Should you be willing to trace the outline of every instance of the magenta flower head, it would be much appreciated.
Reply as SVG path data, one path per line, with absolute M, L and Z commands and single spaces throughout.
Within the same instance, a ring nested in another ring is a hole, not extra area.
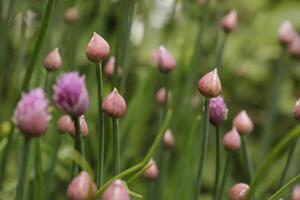
M 100 62 L 106 58 L 109 55 L 110 51 L 110 47 L 106 40 L 96 33 L 94 32 L 93 36 L 89 42 L 86 48 L 86 55 L 90 61 L 95 62 Z
M 167 129 L 164 135 L 163 140 L 164 147 L 167 149 L 171 149 L 175 144 L 175 139 L 173 134 L 171 130 L 169 129 Z
M 44 61 L 44 66 L 46 70 L 52 72 L 50 71 L 54 71 L 58 69 L 62 64 L 61 56 L 60 55 L 59 50 L 60 49 L 56 48 L 50 52 L 46 57 Z
M 96 199 L 96 193 L 97 189 L 95 184 L 92 180 L 88 173 L 84 171 L 82 171 L 78 176 L 73 179 L 71 183 L 68 187 L 67 191 L 67 195 L 69 200 L 79 200 Z
M 278 39 L 282 45 L 289 45 L 292 41 L 296 33 L 295 32 L 293 26 L 290 22 L 290 21 L 287 20 L 283 22 L 280 27 L 278 33 Z
M 299 98 L 296 103 L 294 107 L 294 116 L 295 120 L 300 121 L 300 98 Z
M 239 149 L 241 145 L 241 141 L 239 133 L 238 133 L 236 128 L 234 127 L 233 126 L 232 130 L 225 134 L 225 135 L 223 139 L 223 144 L 226 150 L 227 149 L 229 151 L 235 151 Z
M 247 193 L 250 187 L 246 184 L 242 183 L 238 183 L 236 184 L 230 189 L 229 194 L 229 199 L 232 200 L 245 200 L 246 198 Z
M 144 177 L 150 181 L 152 181 L 156 180 L 159 174 L 159 171 L 155 161 L 152 159 L 151 159 L 148 164 L 149 166 L 144 172 Z
M 127 190 L 127 188 L 123 181 L 119 179 L 117 179 L 109 186 L 103 194 L 102 196 L 102 200 L 130 200 L 130 198 L 129 194 Z
M 170 54 L 165 47 L 161 46 L 160 46 L 158 51 L 157 58 L 159 70 L 164 73 L 168 73 L 174 70 L 176 66 L 176 61 L 174 57 Z
M 34 89 L 23 95 L 20 101 L 19 101 L 15 110 L 13 120 L 16 125 L 21 131 L 25 135 L 31 137 L 37 137 L 43 134 L 47 130 L 49 121 L 50 121 L 51 117 L 48 110 L 48 101 L 42 89 L 38 88 L 39 89 Z
M 210 99 L 209 108 L 209 117 L 210 123 L 216 126 L 217 126 L 223 123 L 227 118 L 228 110 L 223 98 L 220 96 L 213 98 Z
M 297 184 L 293 189 L 291 197 L 291 200 L 300 200 L 300 184 Z
M 292 40 L 290 44 L 289 42 L 288 49 L 288 51 L 291 56 L 296 57 L 300 57 L 300 36 L 297 34 L 296 33 Z
M 211 98 L 219 96 L 221 92 L 222 88 L 220 80 L 218 74 L 217 69 L 214 69 L 214 70 L 204 75 L 198 82 L 198 89 L 199 91 L 203 96 Z
M 233 125 L 237 130 L 240 134 L 248 134 L 252 132 L 253 130 L 253 123 L 251 119 L 248 115 L 246 111 L 244 110 L 243 110 L 234 118 L 233 123 Z
M 54 93 L 53 98 L 55 103 L 59 109 L 74 117 L 78 117 L 84 114 L 88 108 L 89 104 L 89 98 L 87 90 L 85 84 L 85 80 L 84 76 L 80 76 L 78 72 L 68 72 L 70 73 L 65 73 L 59 76 L 59 77 L 55 86 L 54 87 Z
M 114 88 L 112 92 L 103 100 L 102 107 L 103 111 L 109 115 L 116 118 L 119 118 L 125 115 L 127 107 L 126 103 L 123 97 L 121 96 L 116 88 Z
M 235 30 L 235 29 L 237 25 L 237 11 L 235 10 L 231 10 L 227 15 L 223 17 L 222 22 L 222 27 L 224 32 L 229 33 Z

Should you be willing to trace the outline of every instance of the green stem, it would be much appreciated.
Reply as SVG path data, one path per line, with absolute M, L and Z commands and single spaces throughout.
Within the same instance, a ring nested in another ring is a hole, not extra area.
M 242 135 L 241 134 L 242 150 L 243 156 L 246 164 L 249 175 L 250 183 L 252 179 L 254 174 L 253 165 L 250 158 L 249 153 L 247 146 L 246 141 L 244 137 L 246 136 Z
M 204 169 L 205 160 L 207 147 L 208 138 L 209 112 L 208 114 L 209 108 L 209 98 L 205 98 L 205 104 L 203 121 L 202 132 L 200 158 L 198 171 L 197 176 L 197 183 L 195 189 L 194 200 L 197 200 L 199 196 L 201 189 L 202 178 Z
M 113 146 L 114 154 L 113 175 L 116 176 L 120 171 L 120 149 L 119 132 L 119 128 L 118 119 L 113 117 L 112 119 L 113 127 Z
M 46 75 L 44 85 L 44 90 L 47 95 L 48 93 L 48 87 L 50 80 L 50 73 L 48 72 L 46 72 Z
M 74 145 L 75 150 L 79 152 L 83 158 L 84 155 L 83 152 L 83 145 L 81 133 L 80 126 L 79 118 L 77 117 L 72 117 L 75 125 L 75 147 Z M 80 168 L 78 165 L 78 169 L 80 172 Z
M 43 197 L 44 193 L 44 179 L 43 175 L 42 158 L 42 154 L 40 144 L 40 140 L 38 137 L 36 140 L 36 154 L 35 163 L 35 167 L 37 182 L 37 188 L 36 186 L 37 196 L 38 197 L 37 199 L 41 200 L 45 198 Z
M 18 182 L 16 190 L 16 200 L 21 200 L 23 199 L 23 195 L 25 183 L 26 176 L 27 160 L 28 160 L 27 158 L 29 150 L 30 138 L 29 138 L 25 136 L 24 138 L 24 142 L 23 146 L 21 150 L 21 154 L 19 168 L 19 175 Z
M 96 179 L 96 183 L 98 187 L 101 187 L 103 182 L 104 165 L 105 145 L 105 131 L 104 116 L 104 112 L 102 111 L 103 91 L 103 81 L 102 70 L 102 66 L 101 61 L 100 63 L 96 63 L 96 71 L 97 83 L 98 89 L 97 87 L 98 95 L 98 110 L 100 127 L 99 136 L 99 143 L 98 156 L 99 156 L 97 160 Z
M 230 157 L 231 152 L 227 152 L 225 160 L 224 169 L 221 181 L 220 180 L 220 185 L 218 190 L 217 197 L 218 200 L 222 200 L 224 198 L 222 198 L 225 186 L 226 186 L 226 181 L 228 176 L 228 172 L 230 165 Z
M 216 59 L 215 66 L 216 66 L 218 70 L 222 69 L 221 63 L 222 65 L 222 60 L 223 54 L 227 39 L 227 34 L 226 34 L 222 36 L 221 39 L 218 39 L 217 46 Z M 220 40 L 220 42 L 218 41 Z
M 216 136 L 216 160 L 215 177 L 214 190 L 213 195 L 213 199 L 216 200 L 217 196 L 218 187 L 220 176 L 220 156 L 221 152 L 220 147 L 220 135 L 219 126 L 217 126 L 219 125 L 215 126 Z

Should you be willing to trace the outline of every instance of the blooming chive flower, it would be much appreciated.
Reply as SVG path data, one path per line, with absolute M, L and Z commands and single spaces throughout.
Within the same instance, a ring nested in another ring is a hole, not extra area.
M 244 110 L 243 110 L 234 118 L 233 123 L 233 125 L 237 130 L 239 133 L 244 134 L 249 134 L 253 129 L 253 123 L 251 119 L 248 115 L 246 111 Z
M 224 121 L 227 117 L 228 110 L 223 98 L 220 96 L 213 98 L 210 99 L 209 110 L 209 117 L 210 123 L 216 126 L 217 126 L 224 122 Z
M 60 49 L 56 48 L 50 52 L 46 57 L 44 61 L 44 67 L 45 67 L 47 71 L 54 71 L 58 69 L 62 64 L 61 56 L 60 55 L 59 50 Z
M 59 109 L 74 117 L 78 117 L 84 114 L 86 111 L 89 105 L 89 98 L 87 90 L 85 84 L 85 80 L 84 76 L 80 76 L 78 72 L 71 72 L 60 75 L 54 88 L 54 93 L 53 98 L 55 103 Z
M 294 30 L 293 26 L 290 22 L 290 21 L 287 20 L 283 22 L 280 27 L 278 33 L 278 39 L 282 45 L 289 45 L 292 41 L 294 37 L 296 34 Z
M 158 51 L 157 58 L 159 70 L 164 73 L 168 73 L 174 70 L 176 66 L 176 61 L 174 57 L 169 53 L 165 47 L 161 46 L 160 47 Z
M 78 176 L 73 179 L 71 183 L 68 187 L 67 191 L 67 195 L 70 200 L 79 200 L 96 199 L 96 193 L 97 189 L 95 183 L 92 182 L 91 178 L 87 172 L 83 171 L 78 175 Z
M 18 103 L 13 118 L 14 122 L 24 135 L 31 137 L 37 137 L 43 134 L 47 130 L 49 121 L 50 121 L 51 117 L 48 111 L 48 101 L 42 89 L 38 88 L 39 89 L 34 89 L 23 95 L 21 99 Z
M 249 189 L 249 186 L 247 184 L 241 183 L 237 183 L 239 184 L 235 184 L 230 190 L 229 195 L 230 200 L 245 200 L 246 198 L 247 193 Z
M 130 200 L 130 197 L 126 187 L 123 181 L 119 179 L 117 179 L 109 186 L 103 194 L 102 196 L 102 200 Z
M 94 32 L 93 36 L 89 42 L 86 48 L 86 55 L 90 61 L 95 62 L 99 62 L 106 58 L 109 55 L 110 51 L 110 47 L 106 40 L 96 33 Z
M 224 138 L 223 139 L 223 144 L 225 148 L 226 149 L 230 151 L 234 151 L 239 149 L 241 145 L 241 141 L 239 133 L 238 133 L 236 128 L 234 127 L 233 126 L 232 130 L 225 134 Z
M 159 174 L 159 171 L 155 161 L 152 159 L 150 160 L 148 165 L 150 165 L 144 172 L 144 177 L 149 180 L 151 181 L 156 180 Z
M 118 118 L 122 117 L 126 112 L 126 108 L 127 106 L 125 101 L 123 97 L 121 96 L 116 88 L 114 88 L 112 92 L 103 100 L 102 107 L 103 111 L 109 115 L 113 117 Z
M 198 89 L 201 94 L 206 97 L 213 98 L 211 97 L 216 97 L 219 95 L 220 95 L 222 88 L 221 84 L 217 71 L 217 69 L 214 69 L 214 70 L 204 75 L 198 82 Z
M 235 10 L 231 10 L 227 15 L 223 17 L 222 22 L 222 27 L 224 31 L 224 32 L 229 33 L 235 30 L 235 29 L 237 25 L 237 11 Z
M 165 148 L 170 149 L 175 145 L 175 139 L 173 134 L 171 130 L 169 129 L 167 129 L 164 135 L 163 139 L 163 143 L 165 147 Z

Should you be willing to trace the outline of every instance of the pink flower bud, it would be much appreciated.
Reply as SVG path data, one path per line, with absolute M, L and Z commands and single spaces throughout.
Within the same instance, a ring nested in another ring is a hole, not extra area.
M 209 110 L 209 119 L 210 123 L 216 126 L 219 125 L 224 122 L 227 117 L 228 110 L 223 98 L 220 96 L 213 98 L 210 99 Z
M 298 99 L 294 107 L 294 118 L 298 121 L 300 121 L 300 99 Z
M 225 148 L 226 149 L 230 151 L 234 151 L 239 149 L 241 145 L 241 141 L 239 133 L 238 133 L 236 128 L 234 127 L 233 126 L 232 130 L 225 134 L 224 138 L 223 139 L 223 144 Z
M 251 118 L 250 118 L 245 110 L 243 110 L 234 118 L 233 123 L 233 125 L 237 130 L 240 134 L 249 134 L 253 129 L 253 124 Z
M 296 185 L 293 189 L 291 197 L 291 200 L 300 200 L 300 185 L 298 185 L 300 184 Z
M 292 40 L 289 44 L 288 46 L 288 50 L 289 54 L 295 57 L 299 57 L 300 55 L 300 36 L 297 34 L 296 33 Z
M 60 49 L 56 48 L 50 52 L 46 57 L 44 61 L 44 66 L 46 69 L 46 70 L 50 72 L 53 71 L 57 70 L 62 64 L 61 56 L 60 55 L 59 50 Z
M 170 149 L 175 145 L 175 139 L 173 134 L 171 130 L 169 129 L 167 129 L 164 135 L 163 141 L 165 148 Z
M 65 13 L 64 18 L 67 23 L 75 23 L 73 22 L 77 21 L 78 17 L 78 12 L 76 7 L 71 7 L 69 8 L 65 11 Z
M 231 10 L 227 15 L 223 17 L 222 22 L 222 27 L 224 31 L 224 32 L 229 33 L 235 30 L 235 29 L 237 25 L 237 11 L 235 10 Z
M 68 132 L 68 133 L 72 131 L 73 129 L 74 131 L 74 126 L 72 121 L 69 115 L 64 115 L 60 117 L 57 123 L 57 126 L 60 133 L 64 133 Z
M 163 87 L 159 89 L 156 94 L 156 99 L 159 104 L 164 105 L 166 97 L 166 89 Z
M 84 138 L 85 137 L 87 136 L 89 132 L 87 123 L 86 122 L 84 115 L 83 115 L 79 117 L 79 119 L 81 134 Z M 74 122 L 72 122 L 72 126 L 70 127 L 73 127 L 69 130 L 69 134 L 74 137 L 75 137 L 75 126 Z
M 198 89 L 201 94 L 206 97 L 213 98 L 211 97 L 216 97 L 220 95 L 222 88 L 221 84 L 217 71 L 217 69 L 214 69 L 214 70 L 204 75 L 198 82 Z
M 156 163 L 152 158 L 151 160 L 150 160 L 148 165 L 151 165 L 145 170 L 144 175 L 144 177 L 149 180 L 152 181 L 156 180 L 159 174 L 159 173 Z
M 284 21 L 281 25 L 279 29 L 278 36 L 278 40 L 279 40 L 281 44 L 285 45 L 289 45 L 292 41 L 295 35 L 296 34 L 292 25 L 290 22 L 291 21 L 285 20 L 287 21 Z
M 93 36 L 89 42 L 86 48 L 86 55 L 90 61 L 95 62 L 100 62 L 108 56 L 110 52 L 110 48 L 109 45 L 101 36 L 94 32 Z
M 126 187 L 123 181 L 119 179 L 117 179 L 109 186 L 103 194 L 102 196 L 102 200 L 130 200 L 130 197 Z
M 113 55 L 106 64 L 104 68 L 104 74 L 108 77 L 112 77 L 114 73 L 115 63 L 115 58 Z M 120 67 L 118 67 L 118 76 L 121 77 L 123 72 L 122 73 L 122 68 Z
M 96 193 L 97 189 L 95 183 L 92 182 L 91 178 L 87 172 L 83 171 L 78 175 L 78 176 L 73 179 L 71 183 L 68 187 L 67 191 L 67 195 L 69 200 L 79 200 L 96 199 Z
M 246 198 L 247 193 L 249 189 L 249 186 L 246 184 L 242 183 L 238 183 L 236 184 L 230 189 L 229 196 L 230 200 L 245 200 Z
M 127 106 L 125 101 L 123 97 L 121 96 L 116 88 L 114 88 L 112 92 L 105 98 L 102 104 L 102 108 L 104 112 L 113 117 L 118 118 L 122 117 L 126 112 L 126 108 Z
M 158 53 L 158 66 L 160 71 L 164 73 L 168 73 L 174 70 L 176 66 L 176 61 L 172 55 L 162 46 L 160 46 Z

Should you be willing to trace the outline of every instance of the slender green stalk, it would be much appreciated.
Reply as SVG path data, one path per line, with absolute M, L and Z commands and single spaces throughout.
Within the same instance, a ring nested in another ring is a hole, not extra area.
M 200 158 L 198 171 L 197 176 L 197 183 L 195 188 L 194 199 L 195 200 L 197 200 L 200 194 L 201 188 L 202 179 L 204 168 L 206 154 L 208 138 L 209 115 L 208 110 L 209 112 L 209 98 L 205 98 L 205 102 L 204 113 L 202 129 L 201 141 L 201 145 Z
M 244 137 L 246 136 L 242 135 L 241 134 L 242 150 L 243 156 L 246 164 L 249 175 L 250 183 L 254 175 L 253 165 L 250 158 L 249 152 L 247 146 L 246 141 Z
M 289 149 L 287 157 L 286 163 L 285 165 L 279 181 L 278 188 L 280 188 L 283 184 L 285 179 L 290 165 L 294 154 L 297 146 L 298 138 L 293 142 L 293 143 Z
M 216 57 L 215 66 L 216 66 L 218 70 L 222 69 L 222 60 L 223 54 L 227 39 L 227 34 L 222 34 L 224 35 L 220 38 L 218 38 L 217 47 Z
M 114 156 L 113 171 L 114 169 L 113 174 L 115 177 L 120 171 L 120 147 L 119 132 L 119 128 L 118 119 L 113 117 L 112 119 L 113 127 L 113 146 Z
M 46 75 L 44 85 L 44 90 L 47 95 L 49 93 L 48 89 L 50 80 L 51 77 L 49 76 L 51 76 L 49 72 L 46 72 Z
M 216 160 L 215 175 L 215 179 L 213 195 L 213 200 L 216 200 L 217 196 L 218 187 L 220 176 L 220 156 L 221 152 L 220 145 L 220 135 L 219 126 L 217 126 L 219 125 L 215 126 L 216 138 Z
M 25 183 L 26 176 L 27 160 L 28 160 L 27 158 L 29 150 L 30 138 L 29 138 L 25 136 L 24 138 L 24 142 L 23 146 L 21 150 L 21 154 L 19 168 L 19 175 L 18 182 L 16 190 L 16 195 L 15 199 L 17 200 L 21 200 L 23 199 L 23 195 Z
M 75 142 L 74 149 L 80 153 L 82 157 L 84 156 L 83 151 L 82 137 L 81 134 L 80 125 L 79 118 L 77 117 L 72 117 L 75 125 Z M 80 169 L 78 165 L 78 169 L 80 172 Z
M 222 198 L 224 191 L 225 185 L 226 187 L 226 182 L 228 175 L 229 172 L 228 172 L 230 165 L 230 157 L 231 152 L 227 152 L 225 160 L 224 169 L 221 181 L 220 180 L 219 190 L 218 188 L 217 198 L 218 200 L 222 200 L 224 198 Z
M 98 187 L 101 187 L 103 182 L 104 165 L 105 145 L 105 133 L 104 112 L 102 111 L 103 91 L 103 83 L 102 70 L 102 66 L 101 61 L 100 63 L 96 63 L 96 71 L 97 83 L 98 89 L 97 87 L 98 95 L 98 106 L 99 122 L 100 126 L 99 137 L 98 157 L 99 156 L 97 160 L 96 179 L 96 183 Z
M 35 188 L 36 194 L 38 198 L 36 198 L 40 200 L 44 199 L 44 178 L 42 162 L 42 154 L 40 144 L 40 140 L 38 137 L 36 140 L 36 148 L 35 169 L 37 181 L 37 187 Z

